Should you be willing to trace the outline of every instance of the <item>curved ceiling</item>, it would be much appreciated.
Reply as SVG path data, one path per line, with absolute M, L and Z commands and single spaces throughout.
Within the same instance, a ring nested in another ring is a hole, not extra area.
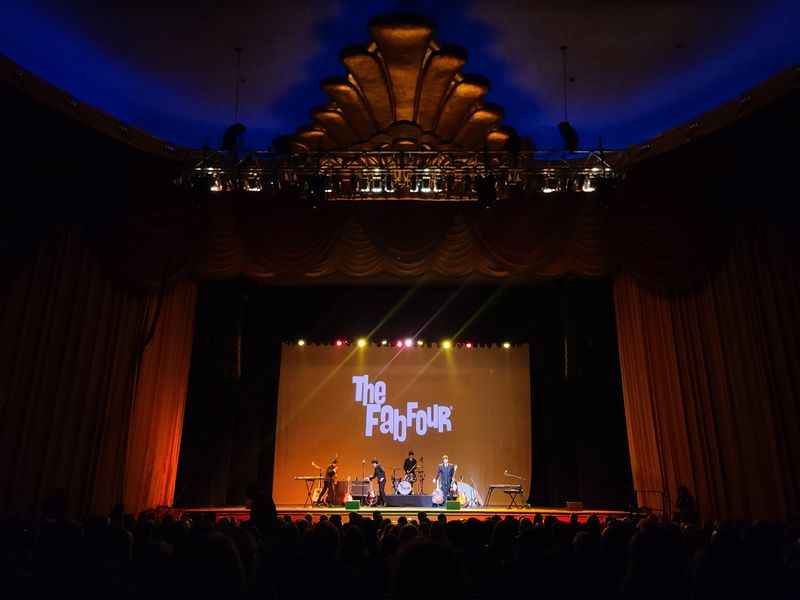
M 504 106 L 504 122 L 533 137 L 540 148 L 560 145 L 555 123 L 563 119 L 560 45 L 568 44 L 569 119 L 578 128 L 584 146 L 592 146 L 600 135 L 607 147 L 620 147 L 645 140 L 739 94 L 773 74 L 800 61 L 800 4 L 786 0 L 762 2 L 684 2 L 680 0 L 585 2 L 576 0 L 531 2 L 479 0 L 464 3 L 375 1 L 240 2 L 229 3 L 201 0 L 192 4 L 122 0 L 108 4 L 81 0 L 11 0 L 3 4 L 0 22 L 0 52 L 82 100 L 134 125 L 183 146 L 217 145 L 222 132 L 234 119 L 234 46 L 243 47 L 240 120 L 248 126 L 247 143 L 255 147 L 268 146 L 273 138 L 311 120 L 334 117 L 308 111 L 329 99 L 318 83 L 326 76 L 346 73 L 338 52 L 344 45 L 369 42 L 367 23 L 373 16 L 401 8 L 427 15 L 436 25 L 435 39 L 465 47 L 468 53 L 467 68 L 492 80 L 485 101 Z M 357 52 L 344 56 L 347 67 L 368 73 L 365 56 Z M 426 99 L 419 99 L 420 119 L 431 118 Z M 442 69 L 456 66 L 460 58 L 451 55 Z

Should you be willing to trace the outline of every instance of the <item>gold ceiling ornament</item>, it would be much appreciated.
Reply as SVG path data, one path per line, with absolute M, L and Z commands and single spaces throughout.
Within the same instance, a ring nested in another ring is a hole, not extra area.
M 421 17 L 392 16 L 375 18 L 369 23 L 370 44 L 345 48 L 340 55 L 347 75 L 326 79 L 321 84 L 330 102 L 311 111 L 312 122 L 298 129 L 293 135 L 278 137 L 269 151 L 251 152 L 243 159 L 228 151 L 205 153 L 178 180 L 178 184 L 206 192 L 259 192 L 296 199 L 316 208 L 329 200 L 476 201 L 487 209 L 498 200 L 521 199 L 535 193 L 570 192 L 592 192 L 612 181 L 614 173 L 606 153 L 584 151 L 546 157 L 511 128 L 502 125 L 503 107 L 484 101 L 490 85 L 485 78 L 462 74 L 467 55 L 463 49 L 439 45 L 433 38 L 433 26 Z
M 499 126 L 504 114 L 502 107 L 483 101 L 490 84 L 485 78 L 461 73 L 466 61 L 466 52 L 459 47 L 441 46 L 433 39 L 433 26 L 425 18 L 409 16 L 383 16 L 372 19 L 369 24 L 371 41 L 368 45 L 347 47 L 340 55 L 347 72 L 346 76 L 329 78 L 322 82 L 322 88 L 330 99 L 329 103 L 311 111 L 312 124 L 299 129 L 291 138 L 291 149 L 296 152 L 355 150 L 501 150 L 517 135 L 511 128 Z

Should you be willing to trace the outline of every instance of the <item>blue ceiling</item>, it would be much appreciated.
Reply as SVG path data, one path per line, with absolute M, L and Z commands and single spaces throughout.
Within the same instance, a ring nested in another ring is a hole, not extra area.
M 243 47 L 240 120 L 248 126 L 247 142 L 250 147 L 267 147 L 274 137 L 307 122 L 309 109 L 326 101 L 318 85 L 322 78 L 344 72 L 337 55 L 344 45 L 368 41 L 367 22 L 371 16 L 400 9 L 425 14 L 435 23 L 439 41 L 464 46 L 470 55 L 465 71 L 489 77 L 492 85 L 487 99 L 506 107 L 505 122 L 546 148 L 561 145 L 554 125 L 563 118 L 560 45 L 568 44 L 568 117 L 580 133 L 582 147 L 593 147 L 602 135 L 604 146 L 617 148 L 642 141 L 693 118 L 800 61 L 800 2 L 785 0 L 754 2 L 689 2 L 678 0 L 589 2 L 573 0 L 535 2 L 484 0 L 458 3 L 393 1 L 224 2 L 201 0 L 190 3 L 70 0 L 6 0 L 0 10 L 0 52 L 83 101 L 174 143 L 193 146 L 218 145 L 222 131 L 234 118 L 235 46 Z

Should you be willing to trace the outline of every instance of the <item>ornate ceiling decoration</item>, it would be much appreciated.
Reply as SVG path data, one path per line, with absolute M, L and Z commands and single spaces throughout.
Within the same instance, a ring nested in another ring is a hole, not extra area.
M 385 16 L 373 19 L 368 26 L 372 41 L 366 46 L 347 47 L 341 52 L 341 59 L 347 71 L 346 76 L 329 78 L 322 82 L 322 88 L 330 98 L 330 102 L 311 111 L 312 123 L 299 129 L 291 138 L 291 149 L 296 152 L 349 150 L 502 150 L 516 135 L 515 130 L 500 125 L 503 118 L 503 107 L 483 101 L 490 84 L 485 78 L 461 73 L 467 59 L 464 49 L 440 45 L 433 39 L 433 28 L 426 20 L 416 17 Z

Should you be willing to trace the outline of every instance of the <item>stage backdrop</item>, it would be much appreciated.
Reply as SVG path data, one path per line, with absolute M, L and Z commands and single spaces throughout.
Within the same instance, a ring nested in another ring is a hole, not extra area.
M 284 345 L 282 349 L 275 448 L 273 495 L 277 505 L 301 504 L 306 496 L 303 482 L 293 480 L 296 475 L 316 475 L 312 460 L 322 468 L 338 453 L 340 479 L 361 477 L 362 470 L 371 475 L 371 458 L 379 458 L 390 479 L 392 467 L 400 467 L 410 448 L 419 460 L 424 459 L 426 493 L 431 493 L 436 467 L 445 452 L 458 467 L 457 477 L 485 496 L 489 483 L 514 482 L 503 476 L 506 469 L 524 477 L 527 492 L 531 460 L 529 352 L 527 345 L 510 348 L 460 348 L 414 347 L 401 350 L 393 347 L 317 346 Z

